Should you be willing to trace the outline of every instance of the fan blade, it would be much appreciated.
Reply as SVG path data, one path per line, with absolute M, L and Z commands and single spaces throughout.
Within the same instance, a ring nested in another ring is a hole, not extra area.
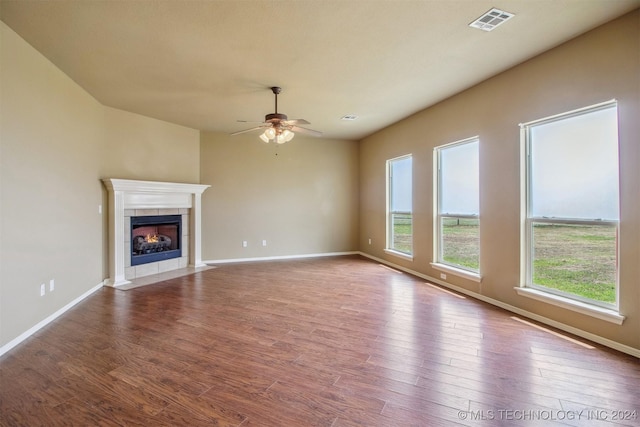
M 285 124 L 290 125 L 299 125 L 301 124 L 306 125 L 310 124 L 307 120 L 303 119 L 291 119 L 293 120 L 288 120 L 284 121 Z
M 259 126 L 257 127 L 252 128 L 244 130 L 243 130 L 229 134 L 232 136 L 249 132 L 262 129 L 269 126 Z
M 291 131 L 303 134 L 305 134 L 320 137 L 318 136 L 322 136 L 322 132 L 297 126 L 292 126 L 290 129 Z

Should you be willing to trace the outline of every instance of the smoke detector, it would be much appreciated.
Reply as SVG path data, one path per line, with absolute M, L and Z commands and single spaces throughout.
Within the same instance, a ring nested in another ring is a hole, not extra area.
M 514 14 L 501 10 L 493 8 L 487 12 L 471 23 L 469 25 L 470 27 L 477 28 L 484 31 L 491 31 L 514 16 Z

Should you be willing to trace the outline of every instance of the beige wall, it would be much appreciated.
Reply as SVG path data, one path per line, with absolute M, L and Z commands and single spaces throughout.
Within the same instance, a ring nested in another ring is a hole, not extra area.
M 434 147 L 476 135 L 480 136 L 481 284 L 447 275 L 451 284 L 513 306 L 640 350 L 640 200 L 638 189 L 640 178 L 640 47 L 640 12 L 636 11 L 541 55 L 367 138 L 360 143 L 360 247 L 363 252 L 432 277 L 439 277 L 439 273 L 430 267 L 433 257 L 433 177 L 432 156 Z M 520 283 L 520 145 L 518 124 L 612 99 L 619 100 L 621 193 L 620 271 L 620 310 L 627 318 L 622 327 L 517 295 L 513 288 Z M 414 187 L 414 260 L 406 261 L 385 253 L 385 160 L 409 153 L 413 153 Z M 374 244 L 368 245 L 367 238 L 372 238 Z
M 297 255 L 350 251 L 357 250 L 358 182 L 358 146 L 357 142 L 308 137 L 297 135 L 292 141 L 281 146 L 260 142 L 257 132 L 233 136 L 203 131 L 201 141 L 201 184 L 210 184 L 211 188 L 203 194 L 203 237 L 202 250 L 203 260 L 214 260 Z M 248 247 L 242 248 L 242 240 L 248 241 Z M 262 240 L 267 240 L 267 247 L 261 246 Z
M 1 39 L 0 113 L 0 347 L 26 332 L 101 283 L 107 276 L 106 192 L 100 180 L 104 177 L 187 182 L 197 182 L 199 178 L 199 131 L 102 106 L 94 99 L 5 25 L 0 22 Z M 121 154 L 131 150 L 139 161 L 121 160 Z M 40 297 L 40 283 L 47 284 L 46 296 Z M 49 293 L 48 286 L 50 279 L 55 279 L 55 290 Z M 99 213 L 98 206 L 103 205 L 104 216 Z M 161 157 L 162 152 L 170 162 Z
M 187 183 L 199 183 L 199 161 L 200 131 L 112 108 L 104 107 L 105 124 L 104 131 L 105 144 L 101 164 L 101 177 Z
M 0 277 L 1 281 L 0 344 L 4 344 L 102 281 L 100 257 L 91 254 L 101 254 L 101 218 L 97 211 L 101 200 L 101 184 L 97 178 L 101 147 L 100 131 L 103 121 L 103 110 L 99 103 L 85 92 L 2 23 L 1 28 L 1 134 L 1 220 Z M 40 283 L 49 284 L 49 279 L 55 279 L 55 291 L 40 298 Z

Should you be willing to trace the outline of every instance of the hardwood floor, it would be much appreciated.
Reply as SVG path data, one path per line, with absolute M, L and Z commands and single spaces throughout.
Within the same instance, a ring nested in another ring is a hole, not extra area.
M 133 426 L 310 426 L 587 425 L 640 425 L 640 363 L 636 358 L 601 347 L 574 337 L 574 342 L 537 325 L 518 321 L 513 314 L 425 283 L 425 281 L 355 256 L 289 261 L 222 265 L 210 270 L 127 291 L 104 288 L 0 358 L 0 424 L 4 426 L 70 425 Z

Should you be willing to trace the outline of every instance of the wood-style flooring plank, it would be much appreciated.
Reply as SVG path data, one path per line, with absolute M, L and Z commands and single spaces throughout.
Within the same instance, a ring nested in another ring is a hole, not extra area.
M 357 256 L 282 261 L 228 264 L 194 274 L 126 291 L 104 287 L 0 358 L 0 426 L 77 425 L 116 426 L 375 426 L 615 426 L 640 424 L 640 365 L 639 360 L 534 322 L 524 323 L 511 313 L 441 288 L 410 275 Z M 587 418 L 587 410 L 596 415 L 626 410 L 636 418 L 621 420 Z

